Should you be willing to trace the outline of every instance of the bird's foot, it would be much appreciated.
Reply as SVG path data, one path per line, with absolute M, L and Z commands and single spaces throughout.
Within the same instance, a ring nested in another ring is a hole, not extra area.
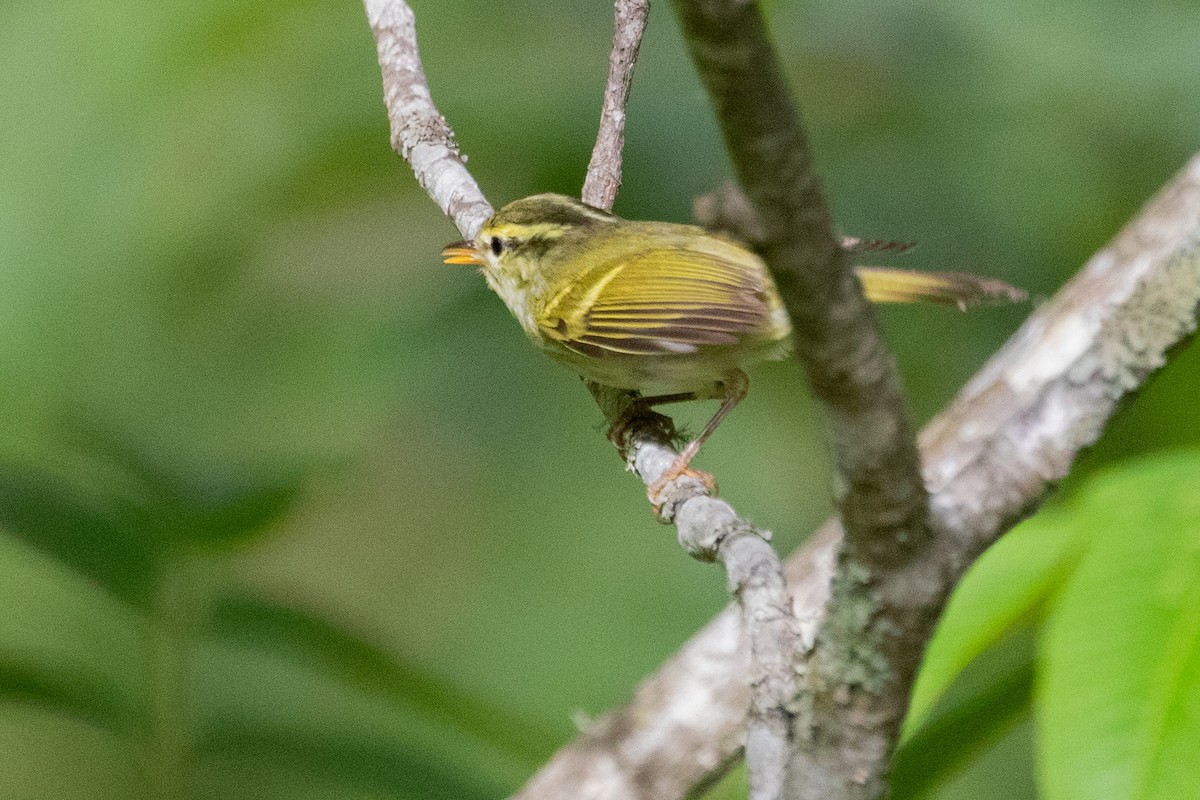
M 635 428 L 646 427 L 657 432 L 662 438 L 673 438 L 675 434 L 670 418 L 656 412 L 643 403 L 635 401 L 626 406 L 610 426 L 607 433 L 607 438 L 617 449 L 622 461 L 628 461 L 629 455 L 630 435 Z
M 679 455 L 668 469 L 652 484 L 647 488 L 647 497 L 651 504 L 656 517 L 660 516 L 661 508 L 667 498 L 662 497 L 663 492 L 672 482 L 681 477 L 691 478 L 699 482 L 704 488 L 706 494 L 712 496 L 717 494 L 718 488 L 716 481 L 712 474 L 690 468 L 689 463 L 699 449 L 697 442 L 691 442 Z

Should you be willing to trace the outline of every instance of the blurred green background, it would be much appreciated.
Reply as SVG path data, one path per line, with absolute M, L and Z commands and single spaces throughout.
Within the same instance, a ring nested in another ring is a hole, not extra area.
M 0 3 L 0 590 L 0 796 L 16 798 L 486 798 L 511 792 L 585 720 L 627 700 L 636 683 L 727 601 L 723 575 L 684 556 L 602 436 L 601 416 L 577 379 L 537 353 L 477 273 L 440 264 L 439 249 L 457 235 L 390 148 L 373 41 L 357 2 L 39 2 Z M 1200 7 L 1191 2 L 766 2 L 765 9 L 804 113 L 839 226 L 848 234 L 919 242 L 893 265 L 993 274 L 1047 298 L 1200 147 Z M 493 205 L 539 191 L 578 192 L 593 140 L 611 36 L 610 5 L 532 0 L 495 4 L 414 1 L 431 89 Z M 829 461 L 820 418 L 794 363 L 757 367 L 749 397 L 703 452 L 727 498 L 791 549 L 830 513 Z M 691 201 L 731 175 L 717 132 L 666 2 L 653 9 L 629 108 L 624 185 L 615 210 L 627 216 L 688 221 Z M 1038 621 L 1032 613 L 998 635 L 943 701 L 947 730 L 976 729 L 970 713 L 1005 719 L 961 759 L 928 767 L 914 748 L 903 796 L 1032 798 L 1035 769 L 1029 667 Z M 925 422 L 1017 327 L 1029 306 L 958 313 L 938 308 L 881 309 L 918 420 Z M 1129 405 L 1063 490 L 1116 460 L 1195 444 L 1200 352 L 1192 346 Z M 1012 673 L 1018 689 L 980 712 L 970 686 L 997 687 Z M 703 404 L 679 413 L 693 427 L 712 410 Z M 744 793 L 735 773 L 716 792 Z

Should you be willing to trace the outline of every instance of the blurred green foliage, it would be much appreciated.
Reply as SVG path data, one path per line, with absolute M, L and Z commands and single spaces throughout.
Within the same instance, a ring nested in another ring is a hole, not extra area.
M 1131 462 L 1086 483 L 1068 503 L 1029 519 L 981 557 L 958 588 L 931 643 L 917 687 L 895 773 L 896 797 L 925 797 L 993 743 L 1035 716 L 1040 793 L 1051 800 L 1189 797 L 1200 779 L 1200 762 L 1193 756 L 1200 737 L 1200 454 L 1192 450 Z M 999 785 L 1011 790 L 1011 777 Z
M 490 798 L 511 791 L 575 729 L 571 719 L 607 710 L 727 600 L 721 575 L 681 555 L 599 433 L 601 418 L 576 379 L 538 355 L 475 273 L 441 266 L 436 253 L 455 234 L 390 150 L 374 49 L 360 5 L 352 2 L 11 2 L 0 4 L 0 153 L 0 601 L 0 797 Z M 1200 145 L 1200 9 L 1189 3 L 767 3 L 765 7 L 803 109 L 838 222 L 847 233 L 920 242 L 898 265 L 981 271 L 1049 296 Z M 444 0 L 415 3 L 426 72 L 482 186 L 496 204 L 536 191 L 578 192 L 594 132 L 611 33 L 607 5 L 521 0 L 504 8 Z M 1043 633 L 1043 610 L 1082 553 L 1070 537 L 1047 528 L 1006 545 L 1001 597 L 967 604 L 925 679 L 897 777 L 908 796 L 1029 798 L 1034 792 L 1033 704 L 1088 652 L 1073 645 L 1095 596 L 1069 588 Z M 752 394 L 704 452 L 726 495 L 791 548 L 829 513 L 828 461 L 820 420 L 794 364 L 756 369 Z M 630 105 L 624 187 L 616 209 L 630 217 L 687 220 L 691 198 L 729 177 L 718 135 L 665 3 L 653 12 Z M 955 312 L 901 307 L 881 311 L 919 418 L 926 420 L 1017 326 L 1028 308 Z M 1200 442 L 1193 420 L 1200 352 L 1191 347 L 1126 410 L 1065 489 L 1107 462 Z M 1053 715 L 1078 716 L 1080 704 L 1049 693 L 1037 709 L 1041 754 L 1060 759 Z M 1188 472 L 1154 473 L 1167 499 Z M 1137 786 L 1175 786 L 1178 776 L 1159 769 Z M 1146 575 L 1164 564 L 1161 550 L 1145 561 Z M 1115 674 L 1104 691 L 1134 691 Z M 694 425 L 709 408 L 680 411 Z M 737 796 L 739 776 L 716 791 Z

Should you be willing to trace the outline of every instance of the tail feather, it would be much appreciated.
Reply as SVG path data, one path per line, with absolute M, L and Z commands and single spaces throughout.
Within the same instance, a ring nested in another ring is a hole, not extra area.
M 855 267 L 865 295 L 869 301 L 900 303 L 927 301 L 955 306 L 962 310 L 986 302 L 994 304 L 1024 301 L 1027 296 L 1025 291 L 999 280 L 966 273 L 948 272 L 923 272 L 882 267 L 861 267 Z
M 916 246 L 914 242 L 908 242 L 893 240 L 867 239 L 850 236 L 842 236 L 841 243 L 843 249 L 853 252 L 903 253 Z

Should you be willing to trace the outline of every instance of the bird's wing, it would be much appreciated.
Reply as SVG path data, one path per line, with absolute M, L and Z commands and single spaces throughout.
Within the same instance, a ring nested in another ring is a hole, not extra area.
M 692 353 L 703 347 L 735 344 L 746 335 L 771 331 L 772 301 L 761 262 L 728 258 L 698 250 L 659 248 L 629 254 L 595 267 L 551 299 L 537 319 L 546 336 L 583 355 L 600 356 L 610 354 L 657 355 Z

